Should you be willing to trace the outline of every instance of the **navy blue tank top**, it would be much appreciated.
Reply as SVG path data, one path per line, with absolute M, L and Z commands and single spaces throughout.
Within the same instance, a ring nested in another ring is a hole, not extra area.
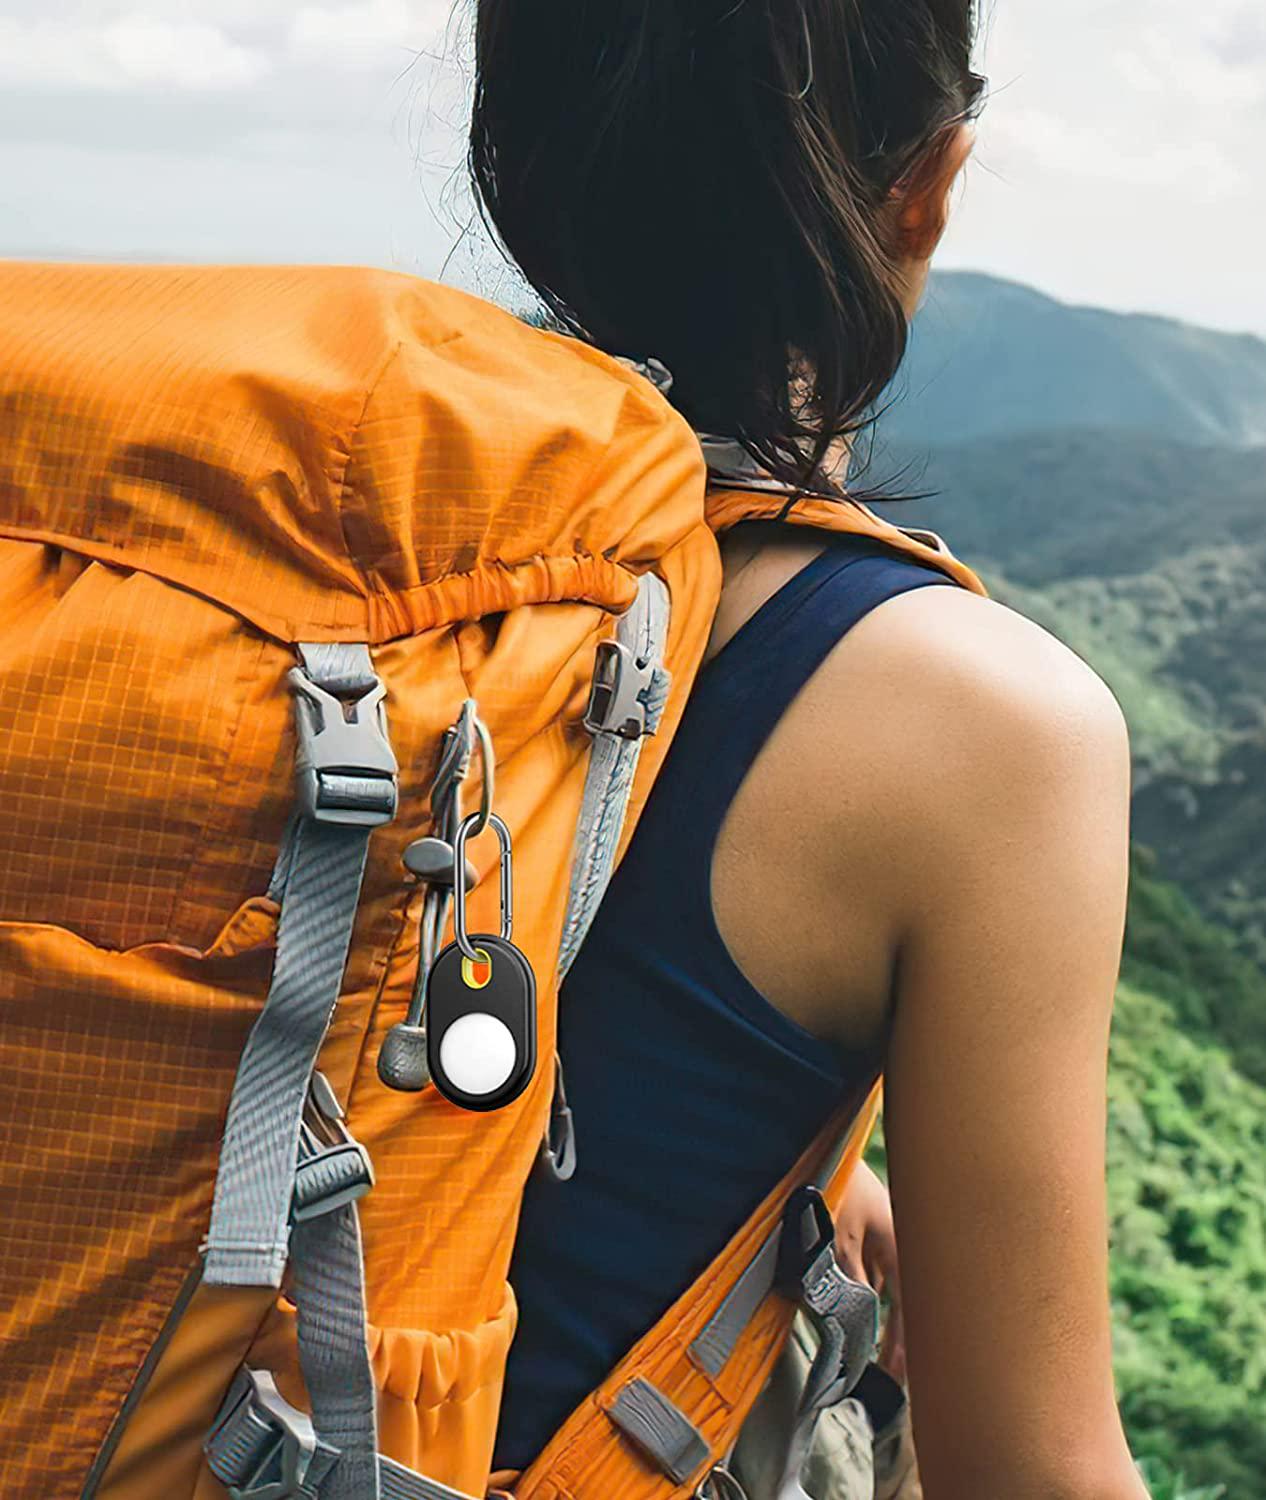
M 716 925 L 710 897 L 713 848 L 726 812 L 755 757 L 793 698 L 847 630 L 878 603 L 913 588 L 948 580 L 944 574 L 865 537 L 839 536 L 749 618 L 701 672 L 639 824 L 560 995 L 559 1042 L 578 1139 L 577 1175 L 562 1185 L 538 1175 L 528 1186 L 511 1274 L 521 1316 L 509 1363 L 495 1467 L 524 1468 L 568 1415 L 714 1258 L 819 1131 L 831 1111 L 879 1070 L 877 1056 L 842 1055 L 776 1010 L 748 981 L 728 952 Z

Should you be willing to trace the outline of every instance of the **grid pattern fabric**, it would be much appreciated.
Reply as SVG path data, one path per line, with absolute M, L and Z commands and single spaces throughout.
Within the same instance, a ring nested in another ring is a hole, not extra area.
M 580 724 L 596 648 L 652 567 L 670 589 L 672 698 L 640 759 L 623 842 L 627 842 L 684 707 L 719 597 L 720 567 L 696 439 L 647 382 L 607 356 L 533 329 L 468 295 L 389 273 L 328 268 L 5 265 L 0 270 L 0 779 L 0 1187 L 0 1492 L 9 1500 L 74 1500 L 186 1278 L 207 1228 L 221 1132 L 240 1051 L 268 990 L 278 909 L 264 895 L 290 805 L 294 739 L 287 675 L 299 640 L 371 644 L 401 771 L 400 815 L 372 836 L 349 962 L 320 1061 L 375 1163 L 378 1184 L 361 1205 L 381 1444 L 389 1457 L 472 1494 L 484 1488 L 515 1304 L 506 1279 L 523 1182 L 535 1161 L 553 1086 L 548 1065 L 514 1105 L 486 1116 L 382 1087 L 374 1065 L 383 1036 L 405 1013 L 417 966 L 417 896 L 400 863 L 404 845 L 430 830 L 427 794 L 443 732 L 473 695 L 498 750 L 497 810 L 515 832 L 516 939 L 539 976 L 541 1058 L 554 1049 L 555 967 L 589 741 Z M 198 1293 L 175 1331 L 97 1489 L 98 1500 L 212 1500 L 198 1446 L 244 1353 L 300 1402 L 292 1323 L 282 1303 Z M 470 899 L 471 929 L 496 928 L 495 841 L 485 835 L 469 851 L 483 878 Z M 871 529 L 861 510 L 843 506 L 812 524 Z
M 514 1106 L 488 1118 L 382 1088 L 373 1066 L 382 1034 L 403 1013 L 417 964 L 416 900 L 399 855 L 430 826 L 426 797 L 443 731 L 473 694 L 498 747 L 498 809 L 516 831 L 517 941 L 541 977 L 541 1054 L 553 1046 L 553 970 L 588 741 L 579 725 L 595 647 L 653 562 L 679 587 L 701 582 L 675 645 L 683 680 L 694 672 L 714 600 L 715 546 L 702 518 L 702 467 L 690 433 L 642 382 L 603 357 L 573 350 L 462 294 L 375 272 L 5 265 L 0 275 L 0 685 L 8 716 L 0 751 L 0 1190 L 8 1207 L 0 1249 L 0 1491 L 16 1500 L 75 1497 L 184 1283 L 206 1232 L 224 1114 L 242 1046 L 269 987 L 277 911 L 264 894 L 290 805 L 294 742 L 287 676 L 298 640 L 370 641 L 402 770 L 400 817 L 373 836 L 351 955 L 321 1062 L 375 1161 L 378 1185 L 363 1205 L 372 1338 L 392 1456 L 413 1465 L 424 1440 L 437 1477 L 474 1492 L 482 1483 L 514 1307 L 505 1280 L 521 1185 L 533 1162 L 549 1102 L 549 1068 Z M 134 1423 L 162 1465 L 120 1445 L 121 1500 L 149 1500 L 146 1472 L 170 1474 L 168 1444 L 199 1441 L 188 1387 Z M 259 1303 L 195 1299 L 178 1331 L 224 1364 L 223 1378 L 198 1380 L 205 1403 L 255 1337 Z M 259 1332 L 260 1348 L 295 1395 L 292 1330 L 279 1307 Z M 494 923 L 495 877 L 471 894 L 471 923 Z M 497 857 L 491 837 L 469 851 L 485 876 Z M 210 1338 L 205 1320 L 232 1315 L 241 1325 Z

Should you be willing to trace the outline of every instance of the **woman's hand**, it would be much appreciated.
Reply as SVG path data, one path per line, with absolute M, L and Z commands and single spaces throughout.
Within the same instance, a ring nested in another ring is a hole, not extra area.
M 905 1383 L 905 1356 L 897 1246 L 888 1191 L 882 1180 L 863 1162 L 856 1169 L 837 1219 L 837 1251 L 842 1267 L 853 1279 L 867 1282 L 875 1291 L 887 1299 L 888 1306 L 878 1362 L 895 1380 Z

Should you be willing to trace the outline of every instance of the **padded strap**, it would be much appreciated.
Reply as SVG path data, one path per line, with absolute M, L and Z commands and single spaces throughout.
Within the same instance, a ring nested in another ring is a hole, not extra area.
M 703 1439 L 698 1464 L 672 1493 L 736 1494 L 722 1463 L 775 1363 L 793 1319 L 794 1303 L 786 1298 L 753 1297 L 764 1276 L 766 1294 L 774 1285 L 767 1244 L 781 1228 L 791 1193 L 830 1174 L 824 1196 L 837 1205 L 877 1117 L 880 1094 L 877 1084 L 866 1097 L 845 1105 L 710 1266 L 638 1342 L 603 1384 L 581 1403 L 515 1484 L 516 1500 L 559 1500 L 559 1496 L 601 1494 L 620 1500 L 662 1500 L 669 1452 L 679 1468 L 690 1448 L 661 1442 L 658 1456 L 613 1413 L 628 1413 L 627 1387 L 646 1380 L 668 1406 L 656 1405 L 661 1417 L 674 1412 Z M 695 1345 L 747 1273 L 747 1294 L 736 1294 L 730 1305 L 733 1336 L 725 1332 L 726 1323 L 713 1328 L 709 1362 L 722 1365 L 715 1374 L 696 1353 Z M 755 1311 L 741 1316 L 736 1310 L 743 1299 Z M 612 1443 L 613 1430 L 629 1440 Z

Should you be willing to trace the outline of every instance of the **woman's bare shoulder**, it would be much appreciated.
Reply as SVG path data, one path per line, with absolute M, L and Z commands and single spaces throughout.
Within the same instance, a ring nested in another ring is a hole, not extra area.
M 1129 747 L 1121 714 L 1109 691 L 1091 669 L 1057 639 L 1013 611 L 958 587 L 938 585 L 909 590 L 878 605 L 839 641 L 787 710 L 734 800 L 713 859 L 713 899 L 723 936 L 753 982 L 798 1023 L 854 1047 L 876 1038 L 890 1014 L 898 958 L 913 932 L 927 933 L 933 923 L 972 924 L 972 907 L 990 891 L 1003 906 L 1015 888 L 1014 855 L 1061 836 L 1079 841 L 1078 860 L 1104 863 L 1103 887 L 1111 888 L 1128 813 Z M 770 887 L 771 867 L 785 873 Z
M 1003 785 L 1031 784 L 1036 776 L 1069 775 L 1088 765 L 1103 769 L 1105 755 L 1117 767 L 1129 746 L 1123 714 L 1109 687 L 1087 663 L 1050 632 L 1011 608 L 962 588 L 933 585 L 895 596 L 869 613 L 837 645 L 813 683 L 814 759 L 825 776 L 844 754 L 843 774 L 855 775 L 859 759 L 866 763 L 868 783 L 921 812 L 940 799 L 995 800 Z
M 931 908 L 944 914 L 963 898 L 966 877 L 994 879 L 1010 864 L 1005 852 L 1016 843 L 1048 839 L 1060 823 L 1083 842 L 1087 861 L 1103 846 L 1114 856 L 1128 826 L 1129 743 L 1122 711 L 1105 683 L 1083 660 L 1045 629 L 1001 604 L 959 588 L 937 585 L 900 594 L 872 610 L 837 645 L 780 725 L 781 758 L 814 793 L 806 827 L 814 830 L 807 881 L 844 888 L 870 911 L 872 931 L 886 931 L 893 950 Z

